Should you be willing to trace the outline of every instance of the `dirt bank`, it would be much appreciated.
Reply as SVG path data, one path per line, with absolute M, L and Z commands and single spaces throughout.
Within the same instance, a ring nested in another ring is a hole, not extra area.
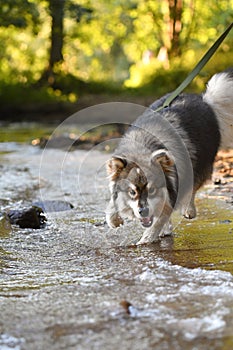
M 226 199 L 228 202 L 233 204 L 233 149 L 226 151 L 219 151 L 216 157 L 216 159 L 214 165 L 214 170 L 212 178 L 214 183 L 213 191 L 210 195 L 214 196 L 218 196 Z

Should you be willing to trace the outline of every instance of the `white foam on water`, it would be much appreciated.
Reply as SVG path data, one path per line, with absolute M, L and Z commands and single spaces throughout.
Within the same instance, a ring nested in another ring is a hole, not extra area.
M 213 332 L 215 332 L 215 333 L 220 331 L 225 327 L 226 323 L 222 318 L 223 317 L 212 314 L 211 315 L 203 317 L 204 318 L 199 317 L 195 317 L 178 320 L 174 320 L 169 324 L 176 328 L 175 329 L 183 334 L 184 338 L 188 340 L 192 340 L 199 336 L 203 336 L 207 335 Z
M 3 350 L 20 350 L 21 348 L 21 344 L 24 343 L 24 339 L 22 338 L 17 338 L 12 336 L 8 334 L 3 334 L 1 335 L 0 336 L 0 349 Z
M 156 322 L 164 323 L 166 328 L 175 336 L 181 334 L 185 340 L 190 341 L 200 336 L 215 337 L 221 337 L 228 325 L 226 319 L 233 311 L 233 277 L 231 273 L 217 270 L 206 270 L 199 268 L 191 269 L 172 264 L 162 259 L 157 259 L 153 268 L 146 267 L 136 278 L 145 288 L 145 284 L 154 286 L 154 292 L 146 294 L 147 308 L 144 315 L 148 318 L 148 310 L 151 306 L 151 317 L 155 317 Z

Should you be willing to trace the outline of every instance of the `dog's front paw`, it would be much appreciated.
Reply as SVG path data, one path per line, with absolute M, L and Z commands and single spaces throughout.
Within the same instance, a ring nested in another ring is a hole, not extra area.
M 164 229 L 160 232 L 159 236 L 160 238 L 168 236 L 171 236 L 173 233 L 173 227 L 171 222 L 170 221 L 162 228 Z
M 144 232 L 143 236 L 141 238 L 136 244 L 137 245 L 147 244 L 154 243 L 158 241 L 159 241 L 159 236 L 157 234 L 149 232 Z
M 115 213 L 111 215 L 110 214 L 106 215 L 106 219 L 107 223 L 110 228 L 116 228 L 123 224 L 124 223 L 122 218 L 117 214 L 119 213 Z

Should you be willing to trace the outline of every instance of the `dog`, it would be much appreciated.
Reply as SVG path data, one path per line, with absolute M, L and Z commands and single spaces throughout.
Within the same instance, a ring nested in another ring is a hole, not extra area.
M 179 208 L 185 218 L 191 219 L 196 217 L 196 210 L 194 201 L 197 190 L 211 177 L 214 159 L 219 148 L 228 148 L 233 146 L 233 68 L 216 74 L 209 80 L 205 93 L 200 95 L 183 93 L 176 97 L 168 107 L 158 110 L 163 104 L 169 94 L 156 101 L 130 126 L 121 140 L 111 159 L 106 164 L 111 196 L 106 212 L 106 220 L 109 227 L 116 228 L 123 224 L 125 218 L 138 219 L 146 230 L 137 244 L 143 244 L 156 242 L 165 235 L 172 233 L 172 228 L 170 218 L 173 211 Z

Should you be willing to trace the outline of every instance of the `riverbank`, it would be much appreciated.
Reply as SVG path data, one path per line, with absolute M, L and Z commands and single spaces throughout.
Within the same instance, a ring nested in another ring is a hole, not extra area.
M 213 191 L 210 195 L 213 197 L 215 196 L 219 198 L 225 199 L 228 203 L 232 203 L 233 205 L 233 149 L 226 151 L 222 151 L 224 150 L 219 151 L 216 157 L 214 165 L 214 170 L 212 178 L 213 180 L 214 188 L 213 186 Z
M 120 94 L 113 94 L 109 95 L 105 94 L 86 94 L 79 97 L 77 102 L 65 102 L 59 101 L 43 103 L 41 102 L 36 102 L 16 105 L 12 104 L 0 107 L 0 123 L 19 122 L 32 122 L 56 124 L 63 121 L 73 114 L 96 105 L 114 102 L 123 102 L 135 104 L 147 107 L 156 99 L 156 96 L 141 96 L 138 94 L 122 93 Z M 126 116 L 125 122 L 128 122 L 136 119 L 132 116 Z

